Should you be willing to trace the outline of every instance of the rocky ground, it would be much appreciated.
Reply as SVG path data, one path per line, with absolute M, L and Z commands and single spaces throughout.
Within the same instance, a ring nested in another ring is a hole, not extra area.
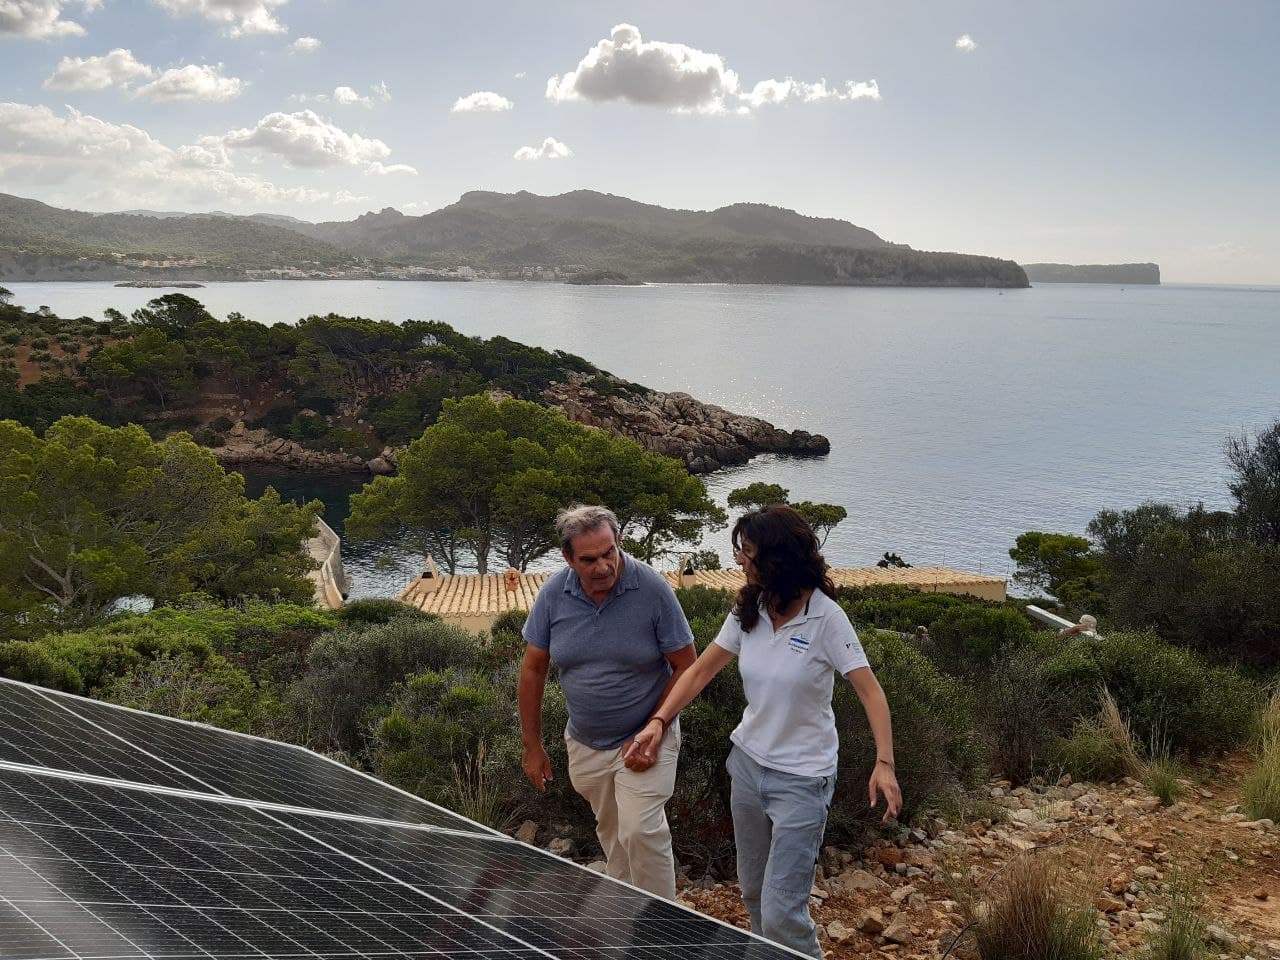
M 1280 959 L 1280 830 L 1268 820 L 1250 822 L 1239 810 L 1239 792 L 1247 764 L 1240 757 L 1206 773 L 1204 781 L 1181 781 L 1183 798 L 1168 808 L 1133 779 L 1107 785 L 1063 782 L 1054 786 L 1014 789 L 1005 781 L 992 781 L 981 806 L 996 817 L 951 824 L 929 817 L 895 839 L 881 839 L 861 852 L 825 848 L 811 902 L 829 959 L 836 960 L 879 954 L 909 958 L 941 958 L 963 925 L 956 895 L 981 883 L 1012 859 L 1036 848 L 1055 849 L 1089 884 L 1103 940 L 1117 956 L 1139 957 L 1146 934 L 1162 923 L 1170 881 L 1178 875 L 1197 882 L 1204 896 L 1211 957 Z M 687 906 L 746 928 L 747 916 L 734 885 L 688 886 L 679 895 Z M 960 956 L 970 955 L 961 942 Z
M 913 958 L 974 957 L 965 939 L 952 946 L 964 923 L 957 897 L 984 888 L 988 880 L 1016 857 L 1051 853 L 1071 872 L 1095 907 L 1102 941 L 1118 957 L 1141 957 L 1146 937 L 1165 920 L 1169 892 L 1175 882 L 1192 882 L 1203 897 L 1209 955 L 1224 960 L 1280 960 L 1280 828 L 1269 820 L 1249 821 L 1240 810 L 1240 790 L 1249 762 L 1241 755 L 1179 783 L 1182 797 L 1168 808 L 1134 779 L 1108 784 L 1070 783 L 1014 788 L 1006 781 L 993 781 L 969 799 L 970 815 L 950 822 L 929 816 L 859 851 L 824 847 L 810 902 L 829 960 L 873 956 Z M 682 878 L 679 900 L 688 907 L 746 929 L 749 921 L 735 884 L 694 884 Z M 573 842 L 559 837 L 547 844 L 552 853 L 573 856 Z M 527 821 L 516 835 L 529 843 L 537 838 L 537 825 Z

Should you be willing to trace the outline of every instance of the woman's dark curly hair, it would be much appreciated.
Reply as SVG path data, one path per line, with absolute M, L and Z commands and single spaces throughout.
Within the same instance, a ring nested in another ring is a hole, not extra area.
M 752 560 L 757 582 L 748 582 L 736 595 L 734 612 L 744 631 L 751 631 L 759 621 L 759 602 L 763 597 L 767 609 L 774 612 L 784 610 L 806 590 L 818 590 L 834 599 L 835 589 L 816 536 L 808 522 L 790 506 L 772 505 L 747 512 L 735 523 L 730 537 L 736 553 L 745 539 L 757 550 Z

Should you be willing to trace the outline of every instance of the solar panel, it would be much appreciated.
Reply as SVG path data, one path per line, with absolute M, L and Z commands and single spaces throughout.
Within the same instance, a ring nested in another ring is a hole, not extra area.
M 88 722 L 74 714 L 70 714 L 42 692 L 31 687 L 0 679 L 0 761 L 64 770 L 117 779 L 126 779 L 163 786 L 201 789 L 196 780 L 114 738 L 104 736 Z
M 566 960 L 726 960 L 734 956 L 770 960 L 797 954 L 505 837 L 298 748 L 5 682 L 0 686 L 0 956 L 17 960 L 243 960 L 254 958 L 450 957 L 501 960 L 554 957 Z M 398 823 L 386 813 L 409 813 Z
M 310 807 L 377 819 L 426 824 L 467 831 L 491 831 L 443 809 L 301 747 L 132 710 L 74 695 L 33 689 L 4 680 L 4 706 L 10 709 L 18 729 L 38 725 L 40 733 L 19 739 L 5 759 L 136 782 L 213 792 L 269 803 Z M 68 711 L 82 722 L 73 727 L 71 719 L 60 729 L 59 710 Z M 65 733 L 74 733 L 74 742 L 68 745 Z M 61 729 L 64 735 L 51 736 L 49 732 Z
M 254 808 L 210 803 L 211 799 L 170 796 L 11 770 L 0 770 L 0 954 L 18 960 L 63 958 L 308 957 L 501 957 L 513 960 L 544 956 L 478 920 L 467 917 L 316 843 Z

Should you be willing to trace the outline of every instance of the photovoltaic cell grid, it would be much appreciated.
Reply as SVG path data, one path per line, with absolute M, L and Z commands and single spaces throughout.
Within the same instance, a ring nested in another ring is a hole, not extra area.
M 0 955 L 17 960 L 136 958 L 343 957 L 485 957 L 520 958 L 540 956 L 478 921 L 464 917 L 312 841 L 253 809 L 0 769 Z
M 127 744 L 103 734 L 86 721 L 68 712 L 37 690 L 6 681 L 0 681 L 0 761 L 4 761 L 183 789 L 202 790 L 194 779 L 163 763 L 153 760 Z
M 56 715 L 62 708 L 94 726 L 79 743 L 93 744 L 60 757 L 62 738 L 52 738 L 40 765 L 131 781 L 217 793 L 258 801 L 327 810 L 339 813 L 409 823 L 423 823 L 457 830 L 489 832 L 486 828 L 297 747 L 119 708 L 86 698 L 51 692 L 44 693 L 5 683 L 5 693 L 21 691 L 22 708 L 38 712 L 46 729 L 59 721 Z M 105 745 L 112 762 L 102 764 L 95 754 Z M 53 700 L 47 711 L 30 699 Z M 120 739 L 102 735 L 102 729 Z
M 794 954 L 494 833 L 297 748 L 3 682 L 0 690 L 0 761 L 70 771 L 62 776 L 0 767 L 0 957 L 22 960 L 166 960 L 282 957 L 561 957 L 567 960 L 727 960 L 732 956 L 769 960 Z M 259 809 L 263 801 L 315 809 L 314 814 Z M 103 784 L 77 778 L 85 774 L 140 782 L 146 786 Z M 386 824 L 344 819 L 351 814 L 404 822 Z M 195 796 L 173 796 L 165 787 L 195 792 Z M 146 754 L 193 772 L 188 776 Z M 440 825 L 473 833 L 441 832 Z

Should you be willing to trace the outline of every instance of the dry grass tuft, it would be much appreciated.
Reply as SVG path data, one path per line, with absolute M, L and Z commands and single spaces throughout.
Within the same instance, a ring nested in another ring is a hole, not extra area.
M 1087 882 L 1093 871 L 1069 867 L 1052 853 L 1037 852 L 1018 857 L 993 877 L 983 892 L 971 892 L 958 898 L 980 960 L 1097 960 L 1104 955 L 1095 924 L 1096 913 L 1087 896 Z
M 1260 737 L 1257 763 L 1247 779 L 1243 790 L 1243 804 L 1246 814 L 1254 819 L 1268 818 L 1280 822 L 1280 689 L 1276 689 L 1270 698 L 1263 712 L 1260 723 Z

